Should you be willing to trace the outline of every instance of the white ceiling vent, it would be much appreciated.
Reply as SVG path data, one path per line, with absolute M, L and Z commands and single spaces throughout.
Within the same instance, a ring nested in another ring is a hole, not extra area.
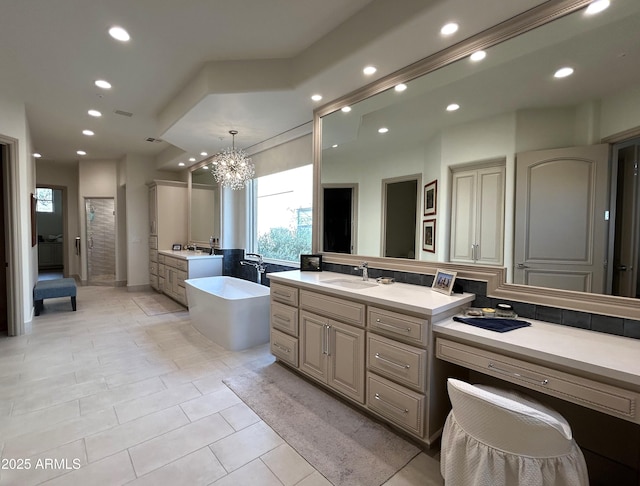
M 149 137 L 145 139 L 147 142 L 157 143 L 159 143 L 163 142 L 163 140 L 151 137 Z
M 121 110 L 115 110 L 114 113 L 122 116 L 131 117 L 133 116 L 133 113 Z

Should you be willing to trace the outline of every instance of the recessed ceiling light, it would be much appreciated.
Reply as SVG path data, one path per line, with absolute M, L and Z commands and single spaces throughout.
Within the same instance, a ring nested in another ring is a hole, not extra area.
M 109 34 L 115 39 L 120 41 L 125 42 L 130 40 L 130 36 L 127 31 L 123 28 L 118 26 L 114 26 L 109 29 Z
M 196 160 L 196 158 L 194 157 L 190 157 L 189 160 L 191 162 L 195 162 Z
M 460 107 L 461 106 L 455 103 L 450 103 L 446 108 L 447 111 L 455 111 L 459 109 Z
M 471 54 L 470 59 L 475 62 L 482 60 L 486 57 L 486 52 L 482 50 L 480 50 Z
M 184 162 L 180 162 L 179 161 L 178 166 L 182 167 L 186 165 L 185 164 Z
M 99 111 L 94 109 L 91 109 L 87 111 L 90 116 L 97 117 L 101 117 L 102 115 L 103 114 Z
M 206 165 L 201 168 L 204 170 L 208 170 L 208 165 L 207 167 Z
M 96 80 L 94 84 L 98 87 L 104 89 L 111 89 L 112 86 L 108 81 L 104 80 Z
M 87 136 L 93 136 L 95 133 L 93 131 L 89 130 L 83 130 L 82 133 Z
M 610 6 L 610 0 L 593 0 L 587 8 L 585 13 L 589 15 L 596 14 L 603 11 Z
M 394 87 L 395 91 L 400 92 L 404 91 L 407 89 L 407 85 L 406 84 L 400 83 Z
M 351 111 L 351 107 L 349 106 L 345 106 L 341 108 L 341 111 L 345 113 L 347 113 Z
M 322 100 L 322 95 L 318 94 L 315 94 L 311 96 L 311 99 L 314 101 L 318 101 Z
M 363 73 L 366 75 L 373 75 L 377 70 L 377 68 L 373 66 L 368 66 L 363 69 Z
M 337 148 L 338 146 L 338 144 L 334 144 L 333 143 L 332 148 Z
M 378 129 L 378 133 L 379 133 L 383 134 L 388 132 L 389 130 L 389 129 L 385 127 L 382 127 Z
M 564 67 L 559 69 L 554 73 L 554 77 L 557 78 L 562 78 L 567 77 L 573 74 L 574 70 L 573 68 L 569 67 Z
M 447 35 L 445 36 L 451 35 L 458 31 L 459 27 L 457 23 L 448 23 L 443 26 L 440 31 L 442 35 Z
M 41 154 L 36 152 L 37 153 L 34 153 L 32 154 L 34 158 L 41 158 Z
M 79 155 L 83 156 L 86 155 L 86 152 L 82 150 L 78 150 L 76 153 Z
M 206 156 L 209 154 L 206 152 L 201 152 L 200 155 L 202 156 Z

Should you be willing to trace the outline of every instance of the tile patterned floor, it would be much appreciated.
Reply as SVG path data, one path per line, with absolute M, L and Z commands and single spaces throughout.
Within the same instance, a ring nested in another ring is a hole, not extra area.
M 42 314 L 33 320 L 33 333 L 24 336 L 0 339 L 0 485 L 184 485 L 282 485 L 317 486 L 331 484 L 222 383 L 223 378 L 258 360 L 272 360 L 266 345 L 241 352 L 229 352 L 205 338 L 191 326 L 187 311 L 148 317 L 131 299 L 146 293 L 129 293 L 123 288 L 97 287 L 78 287 L 78 312 L 71 312 L 68 298 L 47 300 Z M 423 452 L 387 482 L 386 486 L 442 485 L 438 461 Z

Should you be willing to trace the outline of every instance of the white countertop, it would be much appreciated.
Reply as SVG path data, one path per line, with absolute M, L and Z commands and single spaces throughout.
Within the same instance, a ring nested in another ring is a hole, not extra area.
M 178 251 L 166 250 L 158 250 L 158 253 L 168 256 L 187 260 L 198 259 L 222 259 L 224 255 L 210 255 L 205 251 L 196 251 L 182 250 Z
M 470 293 L 447 295 L 434 291 L 429 287 L 399 283 L 385 284 L 377 284 L 374 278 L 370 278 L 367 283 L 376 284 L 370 288 L 358 289 L 351 289 L 329 283 L 326 281 L 335 279 L 363 282 L 361 277 L 332 272 L 302 272 L 298 270 L 291 271 L 270 273 L 266 276 L 273 281 L 278 283 L 294 285 L 311 290 L 321 290 L 326 293 L 341 297 L 354 299 L 374 304 L 390 306 L 402 310 L 431 316 L 471 302 L 475 299 L 475 295 Z
M 470 345 L 481 345 L 486 348 L 494 348 L 496 352 L 509 352 L 527 358 L 608 378 L 631 385 L 636 388 L 640 387 L 640 340 L 523 318 L 518 319 L 530 322 L 531 326 L 500 333 L 472 326 L 449 318 L 433 325 L 433 330 L 437 335 L 457 341 L 465 341 Z

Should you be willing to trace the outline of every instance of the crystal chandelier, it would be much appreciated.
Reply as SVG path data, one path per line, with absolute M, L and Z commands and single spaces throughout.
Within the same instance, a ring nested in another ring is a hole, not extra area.
M 216 181 L 224 187 L 235 190 L 239 190 L 244 188 L 248 182 L 254 175 L 254 166 L 251 162 L 251 160 L 243 150 L 235 148 L 235 135 L 239 132 L 235 130 L 228 131 L 233 136 L 232 147 L 223 150 L 215 155 L 212 160 L 212 173 Z

